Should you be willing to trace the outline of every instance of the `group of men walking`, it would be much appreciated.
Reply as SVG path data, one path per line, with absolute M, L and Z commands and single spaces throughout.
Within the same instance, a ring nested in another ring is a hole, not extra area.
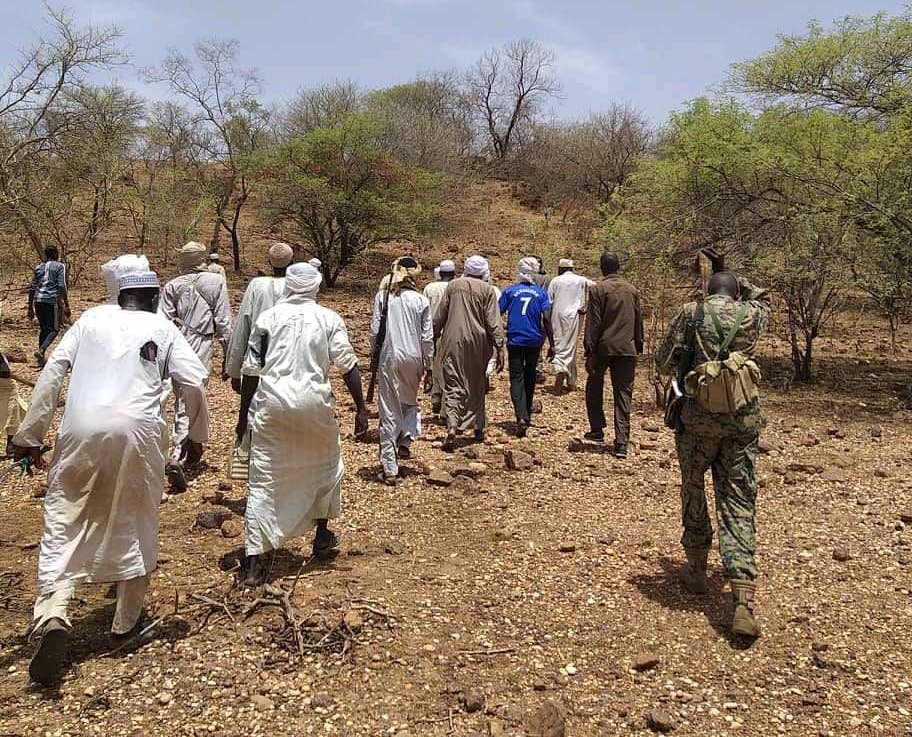
M 67 371 L 72 375 L 49 474 L 32 634 L 40 640 L 30 671 L 36 682 L 52 683 L 62 671 L 68 627 L 67 604 L 77 583 L 117 582 L 118 603 L 111 634 L 118 640 L 142 633 L 142 601 L 158 552 L 158 512 L 166 474 L 173 490 L 187 488 L 183 468 L 200 460 L 208 434 L 206 390 L 216 339 L 222 344 L 225 359 L 221 374 L 240 395 L 236 439 L 249 455 L 244 584 L 259 585 L 268 577 L 269 552 L 314 528 L 313 555 L 326 555 L 341 543 L 328 521 L 341 514 L 341 439 L 329 377 L 332 365 L 338 367 L 356 410 L 354 437 L 363 438 L 369 425 L 358 362 L 342 318 L 316 301 L 322 280 L 319 262 L 295 263 L 292 247 L 276 242 L 267 253 L 273 274 L 250 280 L 233 324 L 224 276 L 211 269 L 204 246 L 190 242 L 179 252 L 179 274 L 162 288 L 144 256 L 123 256 L 103 266 L 110 302 L 83 313 L 48 359 L 33 392 L 31 405 L 10 442 L 15 455 L 41 466 L 43 445 Z M 490 264 L 479 254 L 466 258 L 460 278 L 451 259 L 440 262 L 436 279 L 419 292 L 420 263 L 410 255 L 396 259 L 374 298 L 371 325 L 373 348 L 371 390 L 378 389 L 380 481 L 393 486 L 423 429 L 419 397 L 423 386 L 447 431 L 443 449 L 452 452 L 465 431 L 477 442 L 485 440 L 488 376 L 508 365 L 517 437 L 524 437 L 531 423 L 542 350 L 547 342 L 557 396 L 576 387 L 579 334 L 583 332 L 589 441 L 603 442 L 606 423 L 602 403 L 605 373 L 610 374 L 614 398 L 614 456 L 626 458 L 635 365 L 644 348 L 643 317 L 637 290 L 621 276 L 619 258 L 606 252 L 600 262 L 603 279 L 597 283 L 576 274 L 572 260 L 561 259 L 557 276 L 549 280 L 538 256 L 519 260 L 516 282 L 500 292 L 490 281 Z M 723 564 L 735 596 L 734 630 L 740 634 L 759 635 L 752 615 L 756 446 L 762 420 L 757 399 L 723 416 L 714 415 L 689 398 L 675 428 L 682 473 L 683 541 L 688 563 L 681 575 L 689 592 L 704 593 L 711 532 L 702 475 L 711 467 L 716 488 Z M 749 357 L 765 326 L 769 308 L 765 293 L 728 274 L 720 256 L 705 305 L 684 307 L 655 357 L 660 370 L 674 372 L 686 351 L 692 367 L 727 358 L 732 350 Z M 176 397 L 169 453 L 163 407 L 170 392 Z M 45 269 L 38 283 L 53 279 L 54 269 Z M 688 327 L 699 322 L 696 341 Z

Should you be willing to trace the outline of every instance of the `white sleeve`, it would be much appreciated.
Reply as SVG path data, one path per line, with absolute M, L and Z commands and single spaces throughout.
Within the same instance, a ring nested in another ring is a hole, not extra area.
M 172 345 L 167 360 L 166 375 L 181 388 L 181 394 L 185 404 L 185 410 L 190 422 L 189 438 L 198 444 L 207 442 L 209 425 L 207 399 L 205 382 L 208 378 L 208 373 L 193 349 L 178 329 L 174 328 L 172 332 Z
M 247 349 L 251 332 L 253 328 L 251 318 L 252 282 L 245 292 L 232 331 L 225 358 L 225 370 L 231 378 L 240 379 L 242 367 Z
M 358 365 L 358 360 L 347 334 L 347 329 L 343 320 L 340 316 L 334 314 L 329 326 L 328 343 L 330 361 L 339 368 L 343 375 L 348 373 Z
M 14 438 L 14 444 L 21 447 L 40 447 L 43 443 L 56 411 L 63 382 L 67 372 L 73 365 L 77 355 L 82 329 L 78 320 L 66 333 L 50 357 L 39 376 L 31 397 L 29 409 Z
M 425 369 L 430 369 L 434 353 L 434 330 L 430 304 L 425 297 L 423 309 L 421 313 L 421 342 L 422 356 Z

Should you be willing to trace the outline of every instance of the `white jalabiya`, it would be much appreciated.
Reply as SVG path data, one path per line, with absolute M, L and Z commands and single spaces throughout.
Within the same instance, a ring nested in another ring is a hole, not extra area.
M 192 440 L 203 443 L 208 439 L 208 419 L 204 382 L 208 374 L 189 344 L 174 325 L 158 314 L 102 306 L 86 311 L 64 336 L 40 375 L 32 397 L 32 404 L 13 442 L 20 446 L 40 447 L 51 424 L 66 371 L 72 369 L 63 418 L 57 434 L 44 505 L 45 521 L 39 556 L 38 595 L 46 595 L 79 582 L 113 582 L 143 577 L 156 568 L 158 559 L 159 506 L 162 498 L 166 445 L 162 402 L 164 382 L 170 380 L 182 390 L 190 422 L 189 433 Z
M 491 377 L 496 371 L 496 352 L 492 350 L 486 369 L 486 376 Z M 494 289 L 496 301 L 499 301 L 502 293 L 500 289 L 495 285 L 491 284 Z
M 312 297 L 290 293 L 273 308 L 260 315 L 251 334 L 243 374 L 259 377 L 259 384 L 252 402 L 252 436 L 247 508 L 245 518 L 247 555 L 253 555 L 279 548 L 286 539 L 304 534 L 314 526 L 316 520 L 338 517 L 341 511 L 341 481 L 344 471 L 335 406 L 328 374 L 332 363 L 345 375 L 357 365 L 357 358 L 349 340 L 344 322 L 338 314 L 316 303 Z M 264 336 L 267 341 L 266 354 L 261 351 Z
M 381 350 L 378 368 L 380 455 L 385 475 L 394 476 L 398 475 L 397 447 L 410 445 L 421 434 L 421 419 L 418 398 L 422 376 L 430 368 L 434 350 L 433 324 L 430 303 L 426 297 L 412 289 L 402 289 L 390 293 L 387 313 L 386 336 Z M 371 325 L 372 335 L 376 338 L 381 323 L 382 303 L 376 300 Z
M 551 364 L 556 374 L 566 374 L 568 387 L 574 388 L 577 384 L 577 369 L 576 360 L 579 330 L 581 322 L 580 310 L 585 310 L 588 290 L 594 283 L 588 279 L 571 271 L 567 271 L 551 279 L 548 289 L 548 293 L 552 306 L 551 313 L 555 354 Z
M 226 354 L 225 370 L 231 378 L 239 380 L 251 333 L 258 317 L 264 312 L 277 304 L 283 296 L 285 285 L 285 277 L 262 276 L 252 279 L 246 289 L 232 331 Z
M 451 280 L 441 280 L 432 282 L 425 286 L 423 293 L 430 303 L 431 313 L 432 320 L 436 320 L 438 311 L 442 302 L 448 286 Z M 433 407 L 438 408 L 442 407 L 443 380 L 440 365 L 439 355 L 435 354 L 432 370 L 432 386 L 430 394 Z

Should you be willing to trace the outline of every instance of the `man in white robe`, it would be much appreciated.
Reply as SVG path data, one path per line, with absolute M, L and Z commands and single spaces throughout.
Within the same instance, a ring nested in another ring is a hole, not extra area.
M 266 553 L 279 548 L 287 538 L 299 536 L 316 527 L 313 555 L 323 555 L 338 547 L 339 537 L 328 529 L 328 520 L 341 514 L 341 484 L 344 468 L 329 372 L 332 363 L 339 368 L 356 407 L 355 437 L 362 437 L 367 430 L 368 416 L 361 389 L 361 378 L 357 360 L 341 316 L 315 302 L 322 276 L 310 264 L 298 263 L 286 269 L 285 296 L 276 306 L 260 315 L 252 332 L 243 369 L 242 398 L 236 431 L 239 439 L 247 433 L 248 416 L 252 433 L 247 505 L 245 514 L 247 566 L 245 585 L 260 585 L 267 576 Z
M 435 272 L 437 280 L 426 285 L 423 291 L 424 296 L 428 299 L 430 305 L 432 321 L 436 319 L 437 313 L 442 302 L 448 285 L 455 278 L 455 264 L 452 260 L 446 259 L 441 262 Z M 443 384 L 439 359 L 435 353 L 432 371 L 432 380 L 430 391 L 432 410 L 435 415 L 440 415 L 443 403 Z
M 234 323 L 226 354 L 225 373 L 230 377 L 232 388 L 239 393 L 241 389 L 242 367 L 253 328 L 260 314 L 273 307 L 283 297 L 285 284 L 285 273 L 294 256 L 292 246 L 278 241 L 269 248 L 268 259 L 273 270 L 272 276 L 255 277 L 251 280 L 246 289 Z
M 575 390 L 577 382 L 577 371 L 576 358 L 581 316 L 585 314 L 589 287 L 595 284 L 590 280 L 575 273 L 573 260 L 565 258 L 559 261 L 558 276 L 551 279 L 547 288 L 549 299 L 552 305 L 551 318 L 554 340 L 554 356 L 552 360 L 552 366 L 555 373 L 554 391 L 560 392 L 564 389 Z
M 385 334 L 380 351 L 377 378 L 379 393 L 379 440 L 383 482 L 389 485 L 396 485 L 399 473 L 398 459 L 411 457 L 410 445 L 421 434 L 421 417 L 418 404 L 418 395 L 423 377 L 430 372 L 434 349 L 434 337 L 430 302 L 416 288 L 415 279 L 422 269 L 413 257 L 404 257 L 397 260 L 388 292 L 380 306 L 375 304 L 371 326 L 373 339 L 377 341 L 385 311 Z
M 209 258 L 208 271 L 220 275 L 223 279 L 227 280 L 226 270 L 220 261 L 220 255 L 217 251 L 209 254 Z
M 182 388 L 189 422 L 191 453 L 198 456 L 209 432 L 204 383 L 207 373 L 190 345 L 173 324 L 157 314 L 158 278 L 153 272 L 127 274 L 121 278 L 120 308 L 114 309 L 106 305 L 87 310 L 62 339 L 39 377 L 30 408 L 13 440 L 17 457 L 29 457 L 41 468 L 41 448 L 53 419 L 64 377 L 71 372 L 64 414 L 57 435 L 44 504 L 45 516 L 38 563 L 38 597 L 35 604 L 32 633 L 42 639 L 30 666 L 30 677 L 41 684 L 53 683 L 59 678 L 66 655 L 67 606 L 77 583 L 117 583 L 117 604 L 111 632 L 124 640 L 138 631 L 145 590 L 158 561 L 159 506 L 162 498 L 166 447 L 162 397 L 166 380 Z
M 224 278 L 207 270 L 206 263 L 207 249 L 201 244 L 190 241 L 179 252 L 180 275 L 168 282 L 161 292 L 160 312 L 175 324 L 193 348 L 207 371 L 211 370 L 214 338 L 219 340 L 225 354 L 231 334 L 231 317 L 227 286 Z M 189 421 L 180 388 L 175 386 L 174 418 L 171 439 L 171 457 L 165 470 L 173 492 L 183 492 L 187 487 L 182 462 L 187 462 L 185 442 L 188 436 Z

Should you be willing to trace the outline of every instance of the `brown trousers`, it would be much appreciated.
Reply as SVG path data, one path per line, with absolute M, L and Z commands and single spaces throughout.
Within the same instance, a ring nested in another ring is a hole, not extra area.
M 626 446 L 629 440 L 630 428 L 630 415 L 637 360 L 636 356 L 612 356 L 608 357 L 596 356 L 595 372 L 587 376 L 585 391 L 587 414 L 591 430 L 595 432 L 603 431 L 607 425 L 603 405 L 605 371 L 609 371 L 613 394 L 615 444 Z

